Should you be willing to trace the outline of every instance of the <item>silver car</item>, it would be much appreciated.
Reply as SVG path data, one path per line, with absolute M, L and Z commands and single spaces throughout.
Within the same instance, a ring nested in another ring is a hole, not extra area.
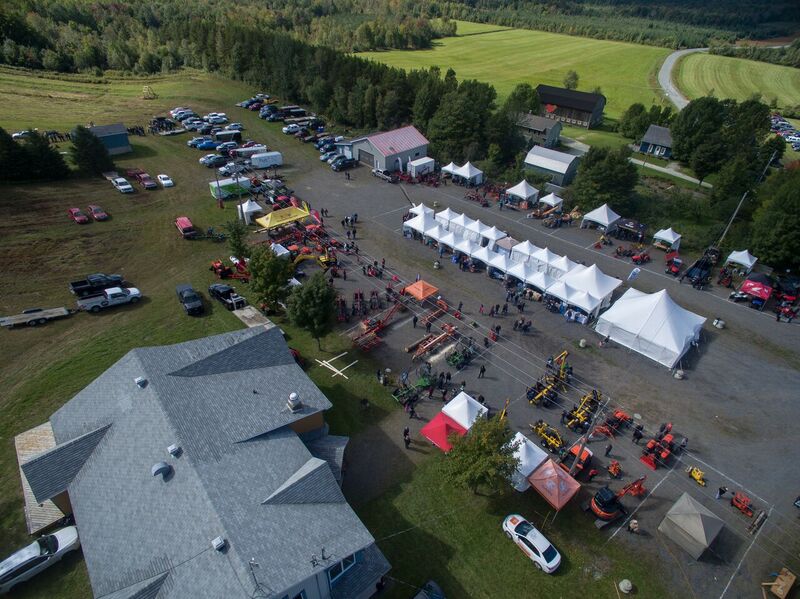
M 80 544 L 77 528 L 73 525 L 59 530 L 49 535 L 45 535 L 26 547 L 17 551 L 0 563 L 0 594 L 5 594 L 18 584 L 28 580 L 43 570 L 51 566 L 62 559 L 66 554 L 79 548 Z

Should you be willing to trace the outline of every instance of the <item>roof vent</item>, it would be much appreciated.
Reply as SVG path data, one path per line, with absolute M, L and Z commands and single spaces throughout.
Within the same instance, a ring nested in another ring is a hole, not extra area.
M 213 548 L 217 551 L 222 551 L 226 548 L 227 542 L 222 536 L 218 536 L 211 541 Z
M 293 414 L 301 410 L 303 406 L 298 394 L 293 392 L 289 396 L 287 403 L 287 407 Z
M 162 475 L 163 480 L 167 480 L 171 474 L 173 469 L 170 465 L 165 462 L 158 462 L 152 466 L 151 471 L 152 476 L 157 477 L 155 476 Z
M 148 380 L 143 377 L 139 376 L 134 379 L 135 384 L 139 387 L 144 389 L 147 385 L 147 381 Z
M 182 452 L 182 451 L 181 447 L 176 444 L 171 444 L 167 449 L 168 453 L 174 457 L 178 457 Z

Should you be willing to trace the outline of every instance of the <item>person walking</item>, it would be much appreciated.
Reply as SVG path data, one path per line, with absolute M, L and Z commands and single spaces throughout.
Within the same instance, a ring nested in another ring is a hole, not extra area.
M 413 419 L 417 418 L 417 415 L 415 411 L 414 402 L 412 402 L 409 409 L 409 419 Z
M 629 521 L 627 528 L 628 532 L 632 534 L 638 534 L 639 532 L 639 525 L 637 519 L 633 519 Z
M 445 376 L 445 382 L 448 387 L 450 386 L 452 376 L 450 372 L 448 371 Z
M 490 309 L 490 314 L 489 312 L 490 317 L 494 317 L 495 315 L 495 309 L 493 305 Z
M 502 307 L 502 314 L 503 316 L 507 316 L 508 312 L 508 303 L 504 303 Z
M 411 442 L 410 432 L 409 427 L 405 427 L 403 431 L 403 438 L 404 444 L 406 449 L 409 449 Z
M 446 388 L 442 390 L 442 402 L 445 403 L 446 403 L 447 399 L 448 391 Z
M 479 372 L 478 378 L 481 379 L 485 377 L 485 373 L 486 369 L 485 365 L 481 365 Z
M 728 488 L 724 486 L 720 486 L 722 487 L 719 487 L 715 495 L 715 499 L 717 499 L 717 500 L 721 498 L 728 492 Z
M 643 435 L 640 429 L 636 428 L 633 432 L 632 439 L 632 443 L 634 443 L 638 445 Z
M 466 383 L 467 382 L 463 381 L 462 382 L 460 385 L 459 390 L 460 392 L 464 392 L 466 387 Z
M 463 302 L 461 301 L 459 301 L 457 309 L 458 312 L 462 312 L 463 304 Z
M 347 273 L 345 269 L 342 269 L 342 276 L 344 281 L 348 280 L 347 279 Z
M 412 322 L 413 328 L 415 328 L 417 327 L 418 319 L 417 315 L 414 315 L 412 318 Z
M 607 458 L 611 453 L 612 449 L 612 444 L 609 443 L 605 448 L 605 450 L 604 454 Z
M 483 315 L 484 313 L 484 305 L 482 304 L 480 304 L 479 310 L 479 314 Z
M 426 333 L 430 333 L 432 325 L 432 324 L 429 320 L 427 323 L 426 321 L 425 329 Z
M 438 378 L 437 386 L 440 390 L 444 388 L 444 384 L 445 376 L 444 372 L 440 372 Z

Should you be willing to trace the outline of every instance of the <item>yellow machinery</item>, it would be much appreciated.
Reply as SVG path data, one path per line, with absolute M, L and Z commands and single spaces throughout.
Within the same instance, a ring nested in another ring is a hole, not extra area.
M 566 391 L 566 386 L 569 382 L 571 370 L 567 361 L 569 352 L 565 350 L 560 354 L 554 358 L 550 358 L 546 365 L 546 373 L 544 379 L 545 384 L 550 385 L 557 385 L 562 391 Z
M 592 390 L 591 392 L 583 396 L 579 405 L 571 410 L 567 415 L 564 423 L 569 429 L 574 430 L 582 429 L 587 430 L 590 425 L 593 415 L 600 403 L 600 395 L 596 390 Z
M 308 260 L 314 260 L 322 267 L 326 269 L 337 264 L 337 258 L 333 252 L 329 252 L 326 247 L 324 254 L 306 253 L 300 253 L 294 258 L 293 263 L 296 266 L 302 262 Z
M 690 465 L 686 467 L 686 473 L 701 486 L 706 486 L 706 482 L 704 476 L 704 472 L 695 466 Z
M 552 403 L 552 398 L 557 395 L 556 386 L 556 382 L 549 382 L 539 391 L 529 398 L 529 403 L 536 406 L 540 401 L 544 400 L 543 404 L 546 407 Z
M 534 424 L 529 425 L 533 432 L 540 437 L 542 446 L 554 453 L 558 452 L 562 448 L 564 447 L 564 442 L 560 434 L 557 430 L 540 419 Z

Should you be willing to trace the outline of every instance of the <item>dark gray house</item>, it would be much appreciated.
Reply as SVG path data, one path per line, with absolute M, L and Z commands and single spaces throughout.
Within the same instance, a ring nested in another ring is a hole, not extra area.
M 540 145 L 546 148 L 552 148 L 557 146 L 559 142 L 562 127 L 561 123 L 562 122 L 529 113 L 523 115 L 519 120 L 517 125 L 523 136 L 528 141 L 528 146 L 535 145 Z
M 258 327 L 169 346 L 132 350 L 50 417 L 55 446 L 21 465 L 36 501 L 50 500 L 74 513 L 94 594 L 105 599 L 190 598 L 362 599 L 371 596 L 390 566 L 365 527 L 347 503 L 338 485 L 346 437 L 329 436 L 322 414 L 332 404 L 295 363 L 278 328 Z
M 545 85 L 538 85 L 537 90 L 541 104 L 540 115 L 552 119 L 558 120 L 565 123 L 588 128 L 593 127 L 602 123 L 603 115 L 606 99 L 602 94 L 588 93 Z
M 672 140 L 671 133 L 669 128 L 651 124 L 642 139 L 639 145 L 639 152 L 668 159 L 671 158 L 672 148 Z

